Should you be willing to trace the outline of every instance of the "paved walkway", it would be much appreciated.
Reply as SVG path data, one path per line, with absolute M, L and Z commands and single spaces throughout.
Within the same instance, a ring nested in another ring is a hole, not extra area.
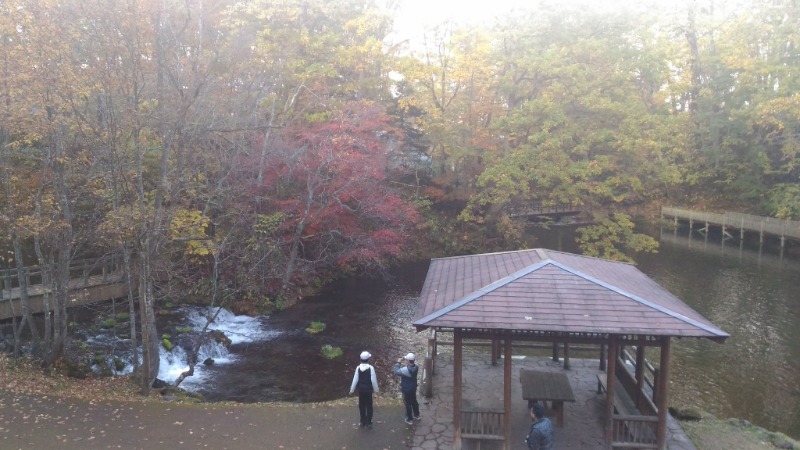
M 604 429 L 605 403 L 604 394 L 596 394 L 597 385 L 596 374 L 601 373 L 598 360 L 570 358 L 571 369 L 566 371 L 576 398 L 576 403 L 565 403 L 564 428 L 555 428 L 554 449 L 604 449 Z M 453 445 L 453 382 L 452 353 L 439 347 L 433 386 L 433 397 L 420 403 L 422 420 L 417 423 L 412 448 L 425 450 L 451 450 Z M 502 360 L 495 366 L 490 365 L 490 358 L 486 353 L 464 352 L 463 393 L 465 404 L 473 407 L 502 408 L 503 389 L 502 385 L 503 369 Z M 512 364 L 512 391 L 511 450 L 527 450 L 524 440 L 530 426 L 530 418 L 527 412 L 527 402 L 523 400 L 518 376 L 521 368 L 554 371 L 563 371 L 563 366 L 548 357 L 514 356 Z M 670 417 L 668 421 L 667 450 L 696 450 L 676 421 Z M 498 443 L 483 441 L 480 448 L 488 449 L 501 448 Z M 464 440 L 464 449 L 476 448 L 475 443 Z

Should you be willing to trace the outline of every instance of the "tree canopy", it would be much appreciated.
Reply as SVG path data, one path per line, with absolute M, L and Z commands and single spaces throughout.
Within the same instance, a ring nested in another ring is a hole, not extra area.
M 138 295 L 142 323 L 154 327 L 153 305 L 176 292 L 232 302 L 245 311 L 286 304 L 333 277 L 360 271 L 380 271 L 403 257 L 525 246 L 524 226 L 509 213 L 519 205 L 579 205 L 592 223 L 579 237 L 586 253 L 623 259 L 656 246 L 634 230 L 631 215 L 642 215 L 665 203 L 800 219 L 800 7 L 795 1 L 753 0 L 715 9 L 712 0 L 673 8 L 658 2 L 614 11 L 573 8 L 569 2 L 531 4 L 486 26 L 444 23 L 424 31 L 423 41 L 393 41 L 391 8 L 375 0 L 124 1 L 109 5 L 95 0 L 6 0 L 0 4 L 0 186 L 0 222 L 5 230 L 0 245 L 18 267 L 34 264 L 64 267 L 77 256 L 123 255 L 130 273 L 139 275 Z M 42 334 L 54 359 L 64 343 L 68 272 L 49 277 L 60 312 Z M 153 328 L 142 335 L 156 352 L 158 336 Z

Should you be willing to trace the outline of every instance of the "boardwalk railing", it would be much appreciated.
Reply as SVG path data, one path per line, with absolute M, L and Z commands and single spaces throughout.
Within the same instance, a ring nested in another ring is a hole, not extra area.
M 111 274 L 120 272 L 120 266 L 118 258 L 107 258 L 99 260 L 91 259 L 74 260 L 70 265 L 70 279 L 75 280 L 75 279 L 82 280 L 84 285 L 88 285 L 90 277 L 97 276 L 101 276 L 104 282 Z M 0 298 L 2 298 L 2 291 L 9 291 L 15 288 L 19 288 L 19 282 L 18 271 L 15 267 L 8 269 L 0 269 L 0 281 L 2 284 L 0 291 Z M 43 284 L 43 271 L 41 266 L 35 265 L 23 267 L 23 271 L 27 286 L 30 287 Z
M 68 303 L 67 307 L 71 307 L 125 297 L 128 295 L 128 289 L 116 260 L 110 259 L 105 261 L 75 261 L 70 267 L 70 273 L 71 277 L 68 284 Z M 26 291 L 29 311 L 34 314 L 42 313 L 46 310 L 53 311 L 54 303 L 47 300 L 52 293 L 52 286 L 42 284 L 43 272 L 39 266 L 31 266 L 23 269 L 24 276 L 27 284 Z M 0 272 L 3 282 L 0 291 L 0 320 L 21 316 L 23 312 L 22 294 L 16 269 L 7 269 Z
M 739 229 L 759 232 L 763 238 L 764 233 L 785 237 L 800 239 L 800 221 L 793 221 L 733 212 L 716 213 L 697 211 L 665 206 L 661 210 L 662 217 L 672 217 L 676 220 L 681 219 L 715 225 Z
M 570 203 L 564 204 L 549 205 L 538 203 L 529 203 L 531 204 L 517 205 L 510 205 L 506 207 L 506 211 L 510 217 L 523 217 L 536 216 L 559 215 L 574 215 L 579 214 L 583 211 L 578 205 L 574 205 Z

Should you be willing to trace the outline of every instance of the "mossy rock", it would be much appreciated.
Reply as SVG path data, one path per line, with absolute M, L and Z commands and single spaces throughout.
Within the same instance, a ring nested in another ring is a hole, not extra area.
M 683 408 L 670 407 L 669 410 L 670 414 L 676 419 L 680 421 L 698 421 L 702 419 L 702 412 L 699 410 L 691 407 Z
M 167 338 L 163 338 L 162 340 L 162 344 L 167 351 L 171 351 L 173 349 L 173 345 L 169 339 Z
M 212 330 L 211 333 L 212 336 L 215 341 L 216 342 L 226 347 L 230 347 L 232 343 L 231 339 L 226 336 L 223 331 L 217 330 Z
M 317 334 L 325 330 L 326 328 L 326 324 L 322 322 L 316 321 L 315 321 L 311 323 L 311 324 L 305 331 L 310 334 Z
M 324 345 L 321 349 L 321 354 L 327 359 L 334 359 L 342 356 L 343 352 L 341 348 L 337 347 L 334 347 L 330 345 Z

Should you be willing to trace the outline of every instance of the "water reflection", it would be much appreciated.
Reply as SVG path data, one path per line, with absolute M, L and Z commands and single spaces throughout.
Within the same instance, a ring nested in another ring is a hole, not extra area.
M 800 265 L 779 253 L 757 252 L 738 244 L 724 245 L 710 237 L 707 241 L 676 235 L 662 235 L 660 254 L 640 256 L 637 261 L 640 269 L 731 335 L 723 346 L 704 340 L 681 340 L 676 342 L 673 354 L 673 373 L 670 387 L 673 405 L 695 405 L 722 417 L 745 418 L 770 429 L 780 430 L 795 437 L 800 436 L 800 354 L 800 333 L 796 325 L 800 319 L 800 298 L 797 294 L 797 277 L 800 272 Z

